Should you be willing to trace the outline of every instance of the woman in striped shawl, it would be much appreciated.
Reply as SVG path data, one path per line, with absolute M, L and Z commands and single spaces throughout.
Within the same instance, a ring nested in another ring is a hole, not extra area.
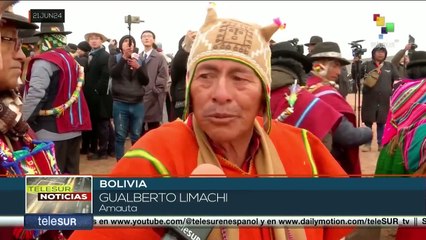
M 407 66 L 407 72 L 409 79 L 402 80 L 402 84 L 395 91 L 391 99 L 391 106 L 382 142 L 386 144 L 380 154 L 377 165 L 376 174 L 401 174 L 426 175 L 426 77 L 426 52 L 422 51 L 414 52 L 410 62 Z M 396 240 L 403 240 L 419 239 L 420 236 L 426 236 L 426 229 L 422 228 L 399 228 L 397 234 Z
M 400 85 L 391 97 L 391 106 L 386 125 L 383 140 L 385 147 L 380 154 L 376 170 L 376 174 L 411 174 L 422 169 L 421 166 L 426 160 L 425 124 L 426 112 L 426 52 L 422 51 L 414 52 L 410 62 L 407 66 L 408 79 L 402 80 Z

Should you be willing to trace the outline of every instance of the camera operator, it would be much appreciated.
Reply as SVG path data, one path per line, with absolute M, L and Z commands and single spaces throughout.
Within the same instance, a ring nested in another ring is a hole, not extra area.
M 409 62 L 409 58 L 407 54 L 406 56 L 406 52 L 412 49 L 413 45 L 414 44 L 408 43 L 405 47 L 405 48 L 398 51 L 396 55 L 392 58 L 391 63 L 395 66 L 398 71 L 399 75 L 402 78 L 407 78 L 406 67 Z
M 393 82 L 399 79 L 398 70 L 390 62 L 386 62 L 385 60 L 387 56 L 387 49 L 383 44 L 379 43 L 372 51 L 372 60 L 362 63 L 359 72 L 360 76 L 364 77 L 362 83 L 362 100 L 361 115 L 362 121 L 367 127 L 372 128 L 373 123 L 376 122 L 377 128 L 377 135 L 376 133 L 378 148 L 379 152 L 382 148 L 382 138 L 387 115 L 389 111 L 389 102 L 393 87 Z M 371 141 L 360 148 L 364 152 L 371 151 Z M 355 56 L 354 63 L 361 60 Z M 373 85 L 369 80 L 374 78 Z

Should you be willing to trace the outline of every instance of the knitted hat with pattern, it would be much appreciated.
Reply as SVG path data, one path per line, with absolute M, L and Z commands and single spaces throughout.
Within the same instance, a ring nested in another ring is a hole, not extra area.
M 264 125 L 265 130 L 269 133 L 271 120 L 270 99 L 271 71 L 271 53 L 269 43 L 272 36 L 280 27 L 276 22 L 268 26 L 264 27 L 254 24 L 247 23 L 232 19 L 219 19 L 214 8 L 210 6 L 205 22 L 198 32 L 189 55 L 187 67 L 188 71 L 186 83 L 187 88 L 186 92 L 185 115 L 185 119 L 191 111 L 190 87 L 198 64 L 207 60 L 232 60 L 243 64 L 251 68 L 258 76 L 262 83 L 265 98 Z

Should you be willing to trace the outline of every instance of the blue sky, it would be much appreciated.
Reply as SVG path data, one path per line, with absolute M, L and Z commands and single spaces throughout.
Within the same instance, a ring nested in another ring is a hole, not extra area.
M 321 35 L 325 41 L 334 41 L 339 44 L 343 54 L 347 58 L 352 58 L 350 47 L 348 43 L 355 40 L 364 39 L 363 47 L 367 49 L 366 57 L 370 56 L 371 49 L 379 42 L 385 43 L 388 47 L 389 55 L 393 55 L 399 50 L 403 48 L 408 41 L 408 34 L 412 34 L 416 39 L 420 50 L 426 48 L 422 43 L 426 43 L 426 33 L 423 29 L 426 24 L 425 12 L 426 2 L 420 1 L 415 2 L 411 1 L 297 1 L 216 1 L 216 8 L 219 18 L 233 18 L 262 25 L 270 24 L 274 18 L 280 17 L 283 22 L 288 23 L 286 29 L 278 31 L 272 38 L 276 41 L 282 41 L 298 38 L 301 43 L 307 43 L 311 35 Z M 128 34 L 127 24 L 124 23 L 124 17 L 130 14 L 141 18 L 146 22 L 132 25 L 132 34 L 137 40 L 143 30 L 152 30 L 157 36 L 157 41 L 161 42 L 166 53 L 176 53 L 179 39 L 189 30 L 197 30 L 204 21 L 209 1 L 64 1 L 21 1 L 14 8 L 15 13 L 27 16 L 30 9 L 65 9 L 66 22 L 65 29 L 73 32 L 68 38 L 68 42 L 77 43 L 82 41 L 85 33 L 95 31 L 100 32 L 110 38 L 120 39 L 123 35 Z M 380 29 L 373 20 L 373 14 L 384 16 L 387 23 L 391 22 L 395 23 L 395 32 L 385 35 L 383 40 L 379 39 Z M 141 47 L 140 41 L 137 47 Z

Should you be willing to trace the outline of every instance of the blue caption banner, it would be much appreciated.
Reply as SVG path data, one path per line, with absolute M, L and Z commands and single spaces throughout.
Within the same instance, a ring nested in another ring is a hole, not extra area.
M 245 215 L 298 216 L 382 216 L 426 216 L 426 179 L 422 178 L 253 178 L 93 178 L 93 214 L 101 216 L 125 215 L 156 216 L 191 215 L 210 216 Z M 0 208 L 0 216 L 25 216 L 25 178 L 0 178 L 0 204 L 5 207 Z
M 94 178 L 94 214 L 103 216 L 124 215 L 160 216 L 187 215 L 216 216 L 237 216 L 252 215 L 265 216 L 347 216 L 418 215 L 422 216 L 426 215 L 426 179 L 400 178 L 300 178 L 163 178 L 159 179 L 105 178 Z M 399 206 L 409 198 L 411 204 L 406 204 L 403 208 Z
M 19 215 L 23 216 L 25 213 L 25 178 L 0 178 L 0 207 L 0 216 L 14 216 Z
M 25 229 L 55 230 L 88 230 L 93 228 L 93 215 L 83 214 L 26 214 L 24 217 L 24 225 Z

